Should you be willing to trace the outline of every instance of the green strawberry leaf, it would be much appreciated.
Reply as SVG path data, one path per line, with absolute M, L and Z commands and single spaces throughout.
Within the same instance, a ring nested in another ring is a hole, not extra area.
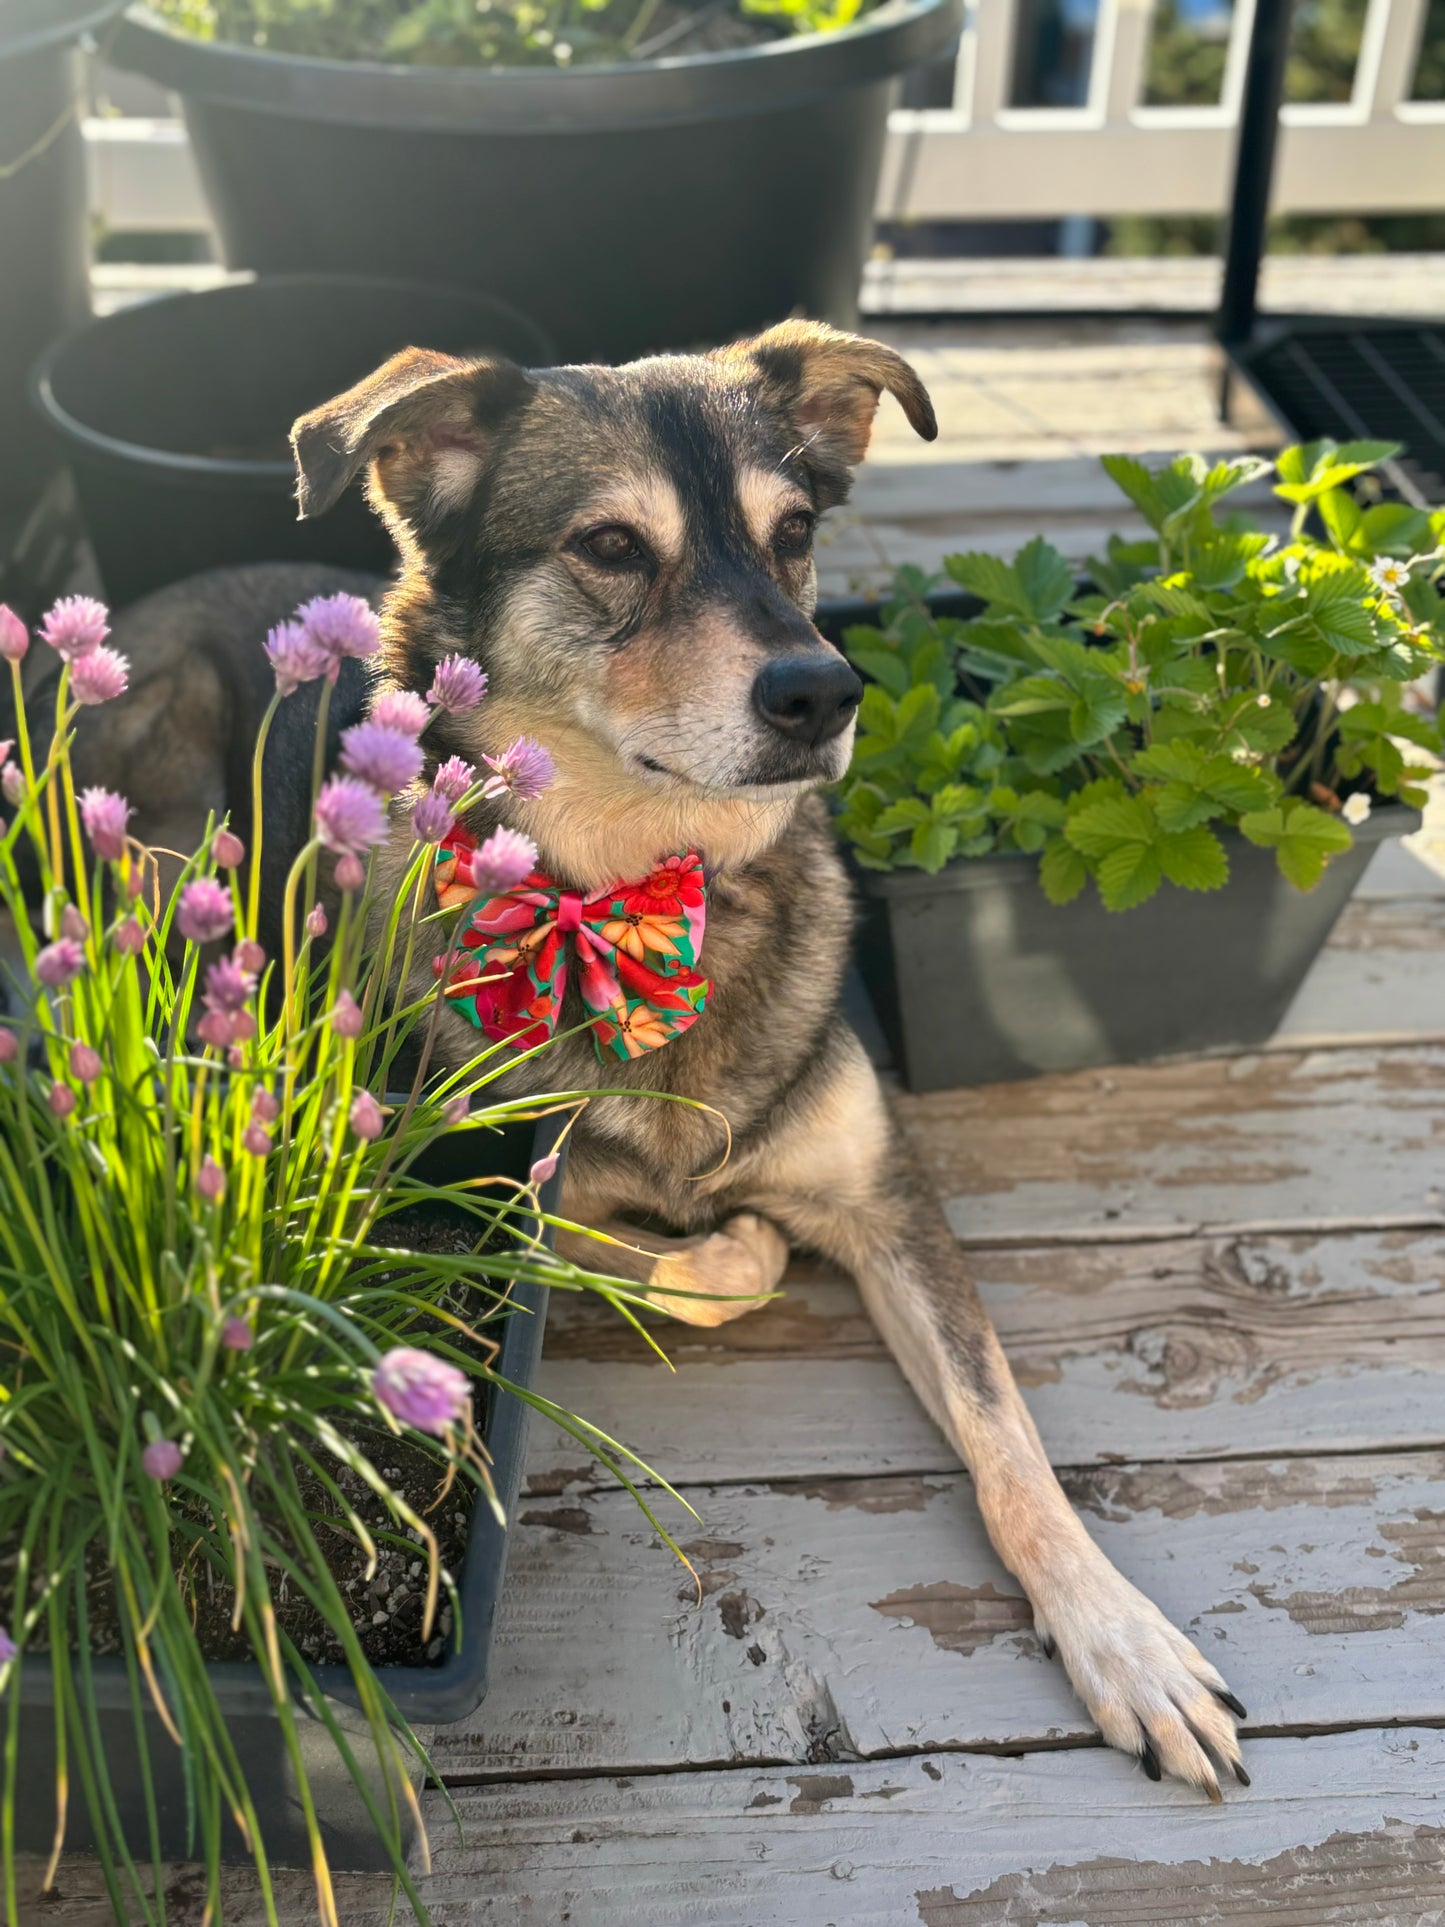
M 1299 889 L 1308 891 L 1317 884 L 1329 859 L 1354 843 L 1349 827 L 1338 818 L 1299 798 L 1288 798 L 1272 808 L 1242 816 L 1239 825 L 1241 832 L 1257 846 L 1274 848 L 1281 873 Z
M 1053 837 L 1045 850 L 1039 865 L 1039 880 L 1047 901 L 1060 906 L 1074 899 L 1084 888 L 1088 879 L 1088 868 L 1082 856 L 1063 837 Z

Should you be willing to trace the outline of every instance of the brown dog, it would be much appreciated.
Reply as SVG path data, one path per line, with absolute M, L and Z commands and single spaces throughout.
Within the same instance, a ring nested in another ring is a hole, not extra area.
M 425 692 L 439 658 L 458 649 L 486 665 L 492 693 L 479 710 L 428 730 L 428 757 L 476 760 L 527 733 L 551 751 L 558 781 L 539 801 L 476 817 L 478 835 L 501 816 L 536 839 L 544 871 L 584 893 L 646 874 L 668 853 L 698 852 L 710 878 L 702 969 L 714 986 L 704 1015 L 663 1047 L 600 1063 L 585 1031 L 508 1074 L 509 1090 L 621 1086 L 694 1098 L 711 1110 L 599 1097 L 586 1108 L 572 1142 L 566 1214 L 624 1238 L 629 1251 L 574 1238 L 572 1256 L 639 1281 L 678 1317 L 716 1324 L 779 1284 L 790 1244 L 808 1247 L 847 1268 L 917 1393 L 970 1468 L 991 1540 L 1032 1601 L 1037 1626 L 1110 1743 L 1219 1797 L 1213 1757 L 1244 1777 L 1231 1712 L 1241 1712 L 1218 1672 L 1099 1552 L 1060 1490 L 944 1217 L 904 1151 L 865 1053 L 838 1013 L 850 925 L 849 888 L 815 789 L 845 771 L 861 684 L 814 628 L 813 532 L 819 514 L 845 497 L 884 389 L 895 395 L 920 436 L 936 434 L 933 410 L 915 372 L 886 346 L 795 321 L 713 354 L 526 373 L 509 364 L 409 351 L 295 427 L 302 514 L 321 514 L 361 471 L 403 554 L 403 579 L 385 602 L 385 684 Z M 454 1064 L 474 1054 L 479 1032 L 449 1007 L 442 1049 Z M 412 843 L 403 801 L 390 855 L 398 875 Z M 641 1235 L 627 1220 L 664 1220 L 679 1236 Z M 587 1017 L 572 983 L 562 1028 Z M 721 1161 L 717 1112 L 731 1125 L 731 1154 Z M 429 956 L 413 987 L 432 983 Z

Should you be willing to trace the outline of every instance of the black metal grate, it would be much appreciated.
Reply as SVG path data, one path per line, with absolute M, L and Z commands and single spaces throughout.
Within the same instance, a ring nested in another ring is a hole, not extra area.
M 1346 323 L 1332 325 L 1263 325 L 1257 338 L 1233 349 L 1233 358 L 1277 416 L 1303 441 L 1328 436 L 1340 441 L 1362 438 L 1393 440 L 1404 444 L 1405 454 L 1387 467 L 1387 478 L 1393 492 L 1423 508 L 1445 500 L 1445 330 L 1432 324 Z

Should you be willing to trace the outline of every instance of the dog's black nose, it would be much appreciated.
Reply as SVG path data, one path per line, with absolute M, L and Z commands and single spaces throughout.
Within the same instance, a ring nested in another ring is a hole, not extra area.
M 842 733 L 848 727 L 861 700 L 864 684 L 847 662 L 835 655 L 814 654 L 806 656 L 785 657 L 768 663 L 756 677 L 752 694 L 755 708 L 764 721 L 784 735 L 814 747 Z

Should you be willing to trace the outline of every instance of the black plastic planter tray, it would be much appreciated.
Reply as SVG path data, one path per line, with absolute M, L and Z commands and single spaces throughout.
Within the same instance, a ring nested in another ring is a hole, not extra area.
M 1229 348 L 1233 360 L 1277 418 L 1299 439 L 1381 439 L 1403 443 L 1406 453 L 1384 467 L 1383 479 L 1392 492 L 1419 507 L 1436 506 L 1445 496 L 1445 328 L 1427 323 L 1361 319 L 1287 318 L 1262 322 L 1252 339 Z
M 396 560 L 390 537 L 355 489 L 320 521 L 298 522 L 288 434 L 296 417 L 355 383 L 401 347 L 421 346 L 458 354 L 496 352 L 529 366 L 553 360 L 549 337 L 516 310 L 481 293 L 359 277 L 300 275 L 248 281 L 149 301 L 92 321 L 48 350 L 34 373 L 34 398 L 73 474 L 108 598 L 114 607 L 207 568 L 266 561 L 308 561 L 387 574 Z
M 1093 888 L 1065 907 L 1050 905 L 1037 882 L 1037 858 L 1018 854 L 954 863 L 938 874 L 860 872 L 864 915 L 856 950 L 859 968 L 904 1081 L 914 1092 L 980 1084 L 1190 1051 L 1258 1045 L 1272 1035 L 1381 841 L 1419 827 L 1418 813 L 1393 805 L 1379 808 L 1355 832 L 1355 846 L 1332 860 L 1313 892 L 1299 892 L 1279 874 L 1273 853 L 1228 833 L 1231 879 L 1223 891 L 1200 894 L 1165 886 L 1145 904 L 1121 914 L 1104 910 Z
M 730 52 L 688 55 L 685 41 L 661 57 L 594 66 L 487 70 L 327 60 L 198 40 L 171 29 L 143 6 L 131 7 L 118 34 L 113 59 L 179 92 L 200 174 L 229 265 L 269 272 L 373 272 L 486 287 L 537 317 L 569 360 L 621 361 L 649 351 L 711 345 L 799 311 L 851 326 L 869 242 L 888 113 L 903 73 L 942 54 L 960 28 L 961 0 L 889 0 L 852 27 L 834 32 L 780 37 Z
M 505 1573 L 508 1536 L 480 1498 L 474 1506 L 461 1580 L 462 1646 L 438 1667 L 378 1667 L 377 1678 L 402 1716 L 414 1727 L 456 1721 L 473 1712 L 486 1693 L 493 1630 Z M 258 1667 L 230 1661 L 210 1668 L 238 1757 L 257 1807 L 268 1859 L 273 1866 L 310 1867 L 311 1855 L 293 1774 Z M 332 1870 L 384 1871 L 392 1865 L 326 1728 L 311 1715 L 300 1719 L 302 1750 Z M 18 1851 L 48 1855 L 55 1830 L 55 1762 L 53 1694 L 48 1662 L 37 1653 L 23 1667 L 16 1843 Z M 142 1860 L 151 1855 L 131 1699 L 121 1658 L 94 1661 L 95 1701 L 112 1785 L 131 1850 Z M 438 1179 L 465 1174 L 484 1160 L 488 1172 L 519 1178 L 554 1147 L 566 1118 L 556 1116 L 508 1128 L 498 1136 L 467 1133 L 433 1147 L 430 1161 Z M 159 1850 L 168 1862 L 194 1858 L 178 1751 L 156 1718 L 148 1714 L 145 1727 L 159 1815 Z M 490 1401 L 485 1433 L 497 1493 L 509 1521 L 516 1510 L 526 1435 L 528 1410 L 521 1401 L 501 1394 Z M 540 1357 L 547 1296 L 546 1288 L 519 1284 L 512 1294 L 518 1309 L 503 1322 L 497 1372 L 516 1385 L 530 1386 Z M 365 1733 L 347 1668 L 325 1665 L 314 1672 L 340 1722 Z M 95 1839 L 73 1764 L 66 1852 L 86 1852 Z M 253 1857 L 227 1819 L 223 1856 L 244 1863 Z M 555 1213 L 561 1186 L 561 1169 L 541 1190 L 542 1209 Z M 387 1810 L 378 1772 L 372 1790 Z

